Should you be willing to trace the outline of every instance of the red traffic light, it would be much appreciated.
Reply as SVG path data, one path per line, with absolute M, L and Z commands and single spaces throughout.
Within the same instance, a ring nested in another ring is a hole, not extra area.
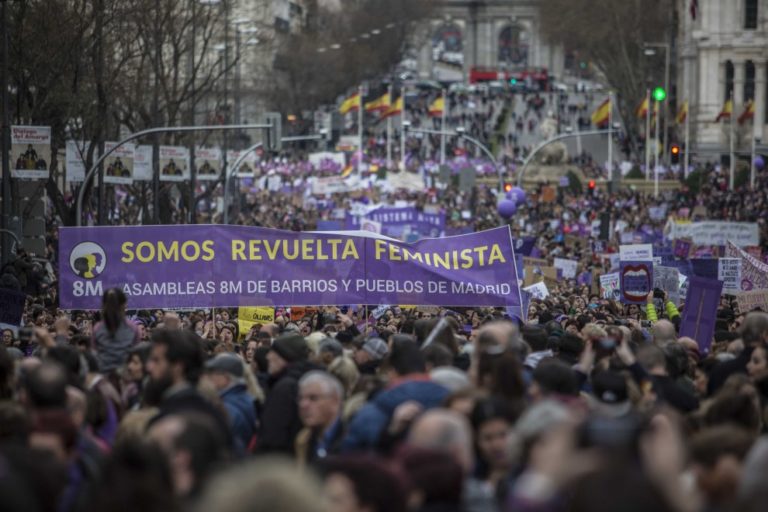
M 678 155 L 680 152 L 680 147 L 677 145 L 672 145 L 671 148 L 671 154 L 676 155 Z
M 591 180 L 588 182 L 588 186 L 590 190 L 594 190 L 596 186 L 596 184 L 595 180 Z
M 510 192 L 513 187 L 514 186 L 510 183 L 505 183 L 503 188 L 505 192 Z

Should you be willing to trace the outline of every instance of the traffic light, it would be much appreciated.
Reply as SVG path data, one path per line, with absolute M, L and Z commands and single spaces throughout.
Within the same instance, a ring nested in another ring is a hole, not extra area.
M 680 146 L 677 144 L 672 144 L 670 147 L 670 162 L 673 164 L 678 164 L 681 150 Z
M 513 187 L 513 184 L 508 182 L 505 182 L 503 188 L 504 192 L 507 193 L 511 191 Z
M 589 194 L 593 196 L 594 196 L 596 187 L 596 183 L 595 180 L 589 180 L 588 185 Z
M 667 95 L 665 89 L 662 87 L 657 87 L 653 89 L 652 95 L 653 99 L 657 102 L 663 102 L 666 98 Z
M 517 78 L 513 77 L 511 78 L 510 79 L 510 85 L 516 85 L 517 83 Z

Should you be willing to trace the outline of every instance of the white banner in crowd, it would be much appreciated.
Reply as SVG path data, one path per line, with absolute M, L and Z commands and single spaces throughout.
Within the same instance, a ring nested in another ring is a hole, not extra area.
M 139 181 L 151 181 L 153 177 L 153 147 L 150 145 L 140 145 L 135 148 L 134 159 L 134 180 Z
M 199 147 L 195 149 L 195 163 L 197 180 L 204 181 L 209 181 L 216 180 L 221 176 L 222 160 L 222 153 L 220 148 L 205 148 Z
M 317 152 L 309 154 L 308 160 L 311 165 L 317 169 L 321 168 L 324 162 L 328 161 L 342 168 L 344 168 L 346 164 L 345 154 L 341 152 L 329 152 Z
M 104 142 L 105 154 L 114 148 L 114 149 L 104 160 L 103 164 L 104 168 L 104 182 L 114 184 L 130 184 L 133 182 L 135 150 L 135 145 L 131 143 L 127 143 L 117 146 L 117 142 Z
M 47 179 L 49 175 L 49 167 L 51 160 L 51 127 L 37 126 L 11 126 L 11 141 L 10 156 L 11 174 L 13 178 L 26 179 Z
M 737 246 L 742 247 L 760 245 L 759 228 L 757 223 L 718 221 L 708 221 L 688 223 L 684 223 L 669 221 L 665 230 L 669 239 L 691 238 L 695 245 L 714 246 L 725 246 L 729 240 Z
M 336 176 L 320 178 L 319 177 L 311 178 L 311 190 L 313 195 L 322 195 L 347 192 L 360 189 L 361 187 L 361 182 L 356 175 L 351 175 L 346 178 L 340 176 Z
M 160 181 L 171 181 L 175 182 L 188 181 L 190 178 L 190 156 L 188 148 L 181 146 L 160 146 L 159 151 L 159 157 Z

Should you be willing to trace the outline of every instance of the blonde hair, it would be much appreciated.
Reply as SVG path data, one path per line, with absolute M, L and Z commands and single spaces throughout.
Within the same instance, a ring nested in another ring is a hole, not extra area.
M 356 385 L 360 375 L 355 363 L 350 357 L 344 356 L 339 356 L 334 359 L 328 367 L 328 372 L 340 381 L 345 391 L 345 396 L 349 397 Z
M 241 362 L 243 366 L 243 379 L 246 386 L 247 390 L 259 403 L 263 404 L 265 401 L 265 394 L 258 382 L 249 364 L 242 358 Z
M 607 333 L 603 328 L 598 325 L 593 323 L 588 323 L 590 324 L 586 324 L 582 330 L 582 336 L 586 339 L 601 339 L 607 337 Z

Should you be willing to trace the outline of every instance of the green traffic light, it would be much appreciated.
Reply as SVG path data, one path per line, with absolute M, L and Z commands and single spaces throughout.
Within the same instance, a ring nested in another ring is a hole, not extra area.
M 658 102 L 663 102 L 666 98 L 666 91 L 661 87 L 656 87 L 653 91 L 652 95 L 654 100 Z
M 515 85 L 517 83 L 517 79 L 515 78 L 513 78 L 510 80 L 510 84 Z

